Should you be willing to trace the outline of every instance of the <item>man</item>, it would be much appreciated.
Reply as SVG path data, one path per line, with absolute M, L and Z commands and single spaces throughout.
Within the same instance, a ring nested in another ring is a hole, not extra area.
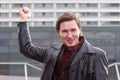
M 84 37 L 82 31 L 82 27 L 81 27 L 79 19 L 72 13 L 71 12 L 67 12 L 65 13 L 57 19 L 56 24 L 56 28 L 58 36 L 59 36 L 63 43 L 61 44 L 53 44 L 48 48 L 46 48 L 38 47 L 32 44 L 30 35 L 29 28 L 27 25 L 27 19 L 28 21 L 30 11 L 29 8 L 23 7 L 20 11 L 21 22 L 18 24 L 19 32 L 19 39 L 20 52 L 26 56 L 33 59 L 46 64 L 45 67 L 41 80 L 107 80 L 108 78 L 108 62 L 105 51 L 99 48 L 92 46 Z

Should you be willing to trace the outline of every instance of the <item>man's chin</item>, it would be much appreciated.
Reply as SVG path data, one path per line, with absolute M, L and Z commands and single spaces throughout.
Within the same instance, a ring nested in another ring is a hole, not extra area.
M 66 46 L 70 48 L 74 47 L 74 45 L 72 44 L 67 44 Z

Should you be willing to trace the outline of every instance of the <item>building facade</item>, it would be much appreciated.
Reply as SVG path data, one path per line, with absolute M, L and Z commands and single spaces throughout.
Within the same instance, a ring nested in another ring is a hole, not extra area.
M 55 26 L 55 24 L 56 18 L 62 14 L 67 11 L 71 11 L 75 13 L 80 19 L 83 26 L 109 26 L 107 27 L 114 26 L 120 26 L 120 0 L 25 0 L 0 0 L 0 27 L 16 27 L 17 23 L 20 21 L 19 12 L 20 8 L 25 7 L 29 7 L 31 10 L 32 16 L 29 21 L 29 25 L 32 26 L 37 26 L 41 27 L 50 26 Z

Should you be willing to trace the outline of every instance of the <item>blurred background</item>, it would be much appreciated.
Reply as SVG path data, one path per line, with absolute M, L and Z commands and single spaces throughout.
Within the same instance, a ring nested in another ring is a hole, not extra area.
M 58 36 L 56 35 L 55 24 L 56 19 L 65 12 L 67 11 L 71 11 L 73 12 L 80 18 L 81 24 L 83 28 L 85 38 L 93 45 L 97 46 L 103 49 L 107 52 L 107 55 L 109 60 L 109 64 L 115 63 L 120 61 L 120 0 L 0 0 L 0 78 L 1 80 L 5 80 L 3 76 L 7 77 L 7 78 L 11 76 L 25 76 L 25 67 L 26 63 L 32 64 L 32 65 L 42 69 L 42 71 L 36 70 L 35 68 L 31 68 L 29 65 L 27 68 L 27 76 L 31 77 L 33 77 L 28 80 L 39 80 L 39 77 L 41 77 L 44 66 L 44 64 L 27 58 L 20 54 L 19 50 L 18 39 L 18 30 L 17 25 L 20 21 L 19 12 L 20 8 L 24 7 L 28 7 L 31 9 L 32 17 L 29 19 L 28 24 L 30 28 L 32 39 L 33 44 L 38 45 L 36 46 L 48 47 L 49 44 L 53 43 L 60 42 Z M 116 73 L 116 69 L 114 66 L 109 68 L 109 80 L 118 80 L 118 78 Z M 119 67 L 118 65 L 118 69 L 119 71 Z

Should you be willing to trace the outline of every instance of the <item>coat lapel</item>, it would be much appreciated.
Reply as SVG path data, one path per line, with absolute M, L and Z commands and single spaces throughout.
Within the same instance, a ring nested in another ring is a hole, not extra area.
M 87 40 L 85 40 L 81 48 L 76 55 L 73 60 L 71 65 L 73 65 L 79 60 L 82 58 L 84 53 L 88 52 L 88 46 L 89 42 L 88 44 Z
M 50 45 L 52 46 L 53 49 L 54 47 L 54 52 L 52 52 L 53 55 L 52 56 L 53 58 L 52 59 L 54 63 L 55 66 L 55 63 L 59 54 L 60 51 L 62 47 L 62 46 L 61 42 L 60 44 L 54 44 Z
M 71 65 L 74 65 L 76 62 L 79 61 L 83 56 L 84 53 L 93 52 L 91 51 L 91 46 L 90 43 L 85 39 L 83 44 L 81 48 L 78 52 L 74 58 L 72 62 Z M 59 44 L 59 45 L 58 44 L 56 45 L 56 44 L 52 45 L 52 47 L 56 49 L 54 53 L 54 55 L 53 55 L 54 59 L 56 59 L 61 49 L 63 44 Z M 56 61 L 56 60 L 55 61 Z

